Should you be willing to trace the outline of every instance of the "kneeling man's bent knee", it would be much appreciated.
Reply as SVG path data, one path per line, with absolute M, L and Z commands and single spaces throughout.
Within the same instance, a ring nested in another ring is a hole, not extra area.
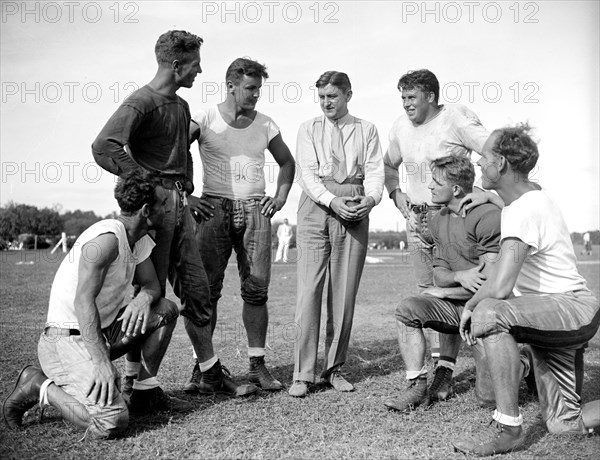
M 472 329 L 475 337 L 477 338 L 504 332 L 506 333 L 510 332 L 506 318 L 511 306 L 506 301 L 492 298 L 488 298 L 482 300 L 477 306 L 474 311 L 471 319 Z

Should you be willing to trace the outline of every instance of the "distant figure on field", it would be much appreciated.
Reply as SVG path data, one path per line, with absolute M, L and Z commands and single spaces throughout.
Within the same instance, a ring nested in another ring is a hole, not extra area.
M 293 227 L 289 224 L 288 219 L 284 219 L 283 223 L 279 225 L 277 232 L 278 243 L 278 247 L 276 255 L 275 262 L 283 260 L 284 264 L 288 262 L 288 255 L 289 245 L 291 240 L 293 236 Z
M 589 232 L 586 232 L 583 236 L 584 246 L 584 250 L 581 251 L 582 255 L 584 251 L 588 254 L 586 255 L 591 255 L 592 253 L 592 245 L 590 236 Z

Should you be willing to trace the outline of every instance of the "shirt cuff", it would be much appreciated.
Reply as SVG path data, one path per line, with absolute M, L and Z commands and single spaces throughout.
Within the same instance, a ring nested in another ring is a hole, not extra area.
M 378 205 L 381 201 L 382 197 L 380 193 L 376 192 L 370 192 L 366 195 L 373 198 L 374 200 L 375 205 Z
M 392 194 L 395 190 L 401 190 L 400 183 L 399 181 L 392 181 L 394 182 L 389 182 L 385 183 L 385 188 L 386 188 L 388 192 L 388 196 Z
M 328 207 L 330 207 L 332 200 L 337 197 L 332 193 L 328 191 L 324 192 L 319 198 L 319 202 L 324 205 Z

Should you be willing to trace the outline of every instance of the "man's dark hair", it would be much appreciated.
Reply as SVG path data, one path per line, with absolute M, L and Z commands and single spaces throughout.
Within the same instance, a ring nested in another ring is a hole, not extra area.
M 346 73 L 335 71 L 327 71 L 320 76 L 315 85 L 318 89 L 326 86 L 329 84 L 338 88 L 344 93 L 346 93 L 351 90 L 351 84 L 348 76 Z
M 451 155 L 436 159 L 431 162 L 431 169 L 440 171 L 444 179 L 449 183 L 453 185 L 458 185 L 462 188 L 464 193 L 472 193 L 473 185 L 475 178 L 475 168 L 468 157 Z
M 132 214 L 140 210 L 144 204 L 148 204 L 151 208 L 154 205 L 156 200 L 155 191 L 158 181 L 146 171 L 140 169 L 130 171 L 119 178 L 115 187 L 114 196 L 121 210 L 125 214 Z
M 244 75 L 255 78 L 260 77 L 263 79 L 267 79 L 269 77 L 266 66 L 248 58 L 237 58 L 231 63 L 226 72 L 226 82 L 231 81 L 235 86 L 242 80 Z
M 491 135 L 496 135 L 495 141 L 492 150 L 495 154 L 503 156 L 508 162 L 513 170 L 526 175 L 534 168 L 539 158 L 539 154 L 536 142 L 530 136 L 531 127 L 526 123 L 520 123 L 513 127 L 507 127 L 495 130 Z
M 157 61 L 159 65 L 169 65 L 175 60 L 185 63 L 189 53 L 198 51 L 203 42 L 203 39 L 191 33 L 180 30 L 171 30 L 161 35 L 158 40 L 155 46 L 155 53 Z
M 439 82 L 436 76 L 430 71 L 426 69 L 421 69 L 408 72 L 400 78 L 397 87 L 399 91 L 405 90 L 412 90 L 417 89 L 427 93 L 434 93 L 434 101 L 437 105 L 439 98 Z

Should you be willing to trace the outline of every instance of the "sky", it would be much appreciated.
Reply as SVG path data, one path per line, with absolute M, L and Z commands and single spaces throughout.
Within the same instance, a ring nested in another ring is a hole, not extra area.
M 367 1 L 305 2 L 138 1 L 120 2 L 25 2 L 1 1 L 0 44 L 0 75 L 2 95 L 0 119 L 1 205 L 10 201 L 65 211 L 79 209 L 105 215 L 118 209 L 112 195 L 116 178 L 93 163 L 90 146 L 104 124 L 128 94 L 151 80 L 157 71 L 153 47 L 159 35 L 170 29 L 184 29 L 204 38 L 201 54 L 203 71 L 191 89 L 181 88 L 178 94 L 188 101 L 192 112 L 223 101 L 225 68 L 237 57 L 249 57 L 267 65 L 270 77 L 265 83 L 257 109 L 274 119 L 293 155 L 298 127 L 304 120 L 321 115 L 313 83 L 328 69 L 347 72 L 353 87 L 350 113 L 376 124 L 384 153 L 392 124 L 403 112 L 397 81 L 406 71 L 425 67 L 437 74 L 441 87 L 440 103 L 461 103 L 474 111 L 488 130 L 525 121 L 535 128 L 534 135 L 539 142 L 540 159 L 532 176 L 557 202 L 572 232 L 599 229 L 599 19 L 599 1 L 455 2 Z M 385 192 L 382 202 L 371 213 L 371 230 L 404 230 L 404 220 Z M 284 207 L 273 219 L 295 222 L 300 189 L 296 182 Z M 274 194 L 278 168 L 267 150 L 265 173 L 268 194 Z M 192 146 L 197 191 L 203 186 L 197 143 Z

